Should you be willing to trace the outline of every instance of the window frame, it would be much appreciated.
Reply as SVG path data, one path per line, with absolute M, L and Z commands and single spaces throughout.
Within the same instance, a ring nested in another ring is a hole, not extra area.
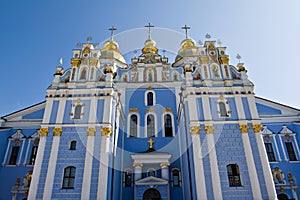
M 272 142 L 266 141 L 264 142 L 266 153 L 267 153 L 268 161 L 271 162 L 275 162 L 277 161 L 275 152 L 273 146 Z M 270 147 L 269 149 L 273 150 L 272 151 L 268 151 L 268 147 Z M 269 159 L 271 158 L 272 155 L 273 160 Z
M 132 187 L 133 181 L 133 173 L 131 169 L 125 169 L 123 173 L 123 174 L 124 182 L 123 180 L 124 184 L 124 187 Z M 128 180 L 127 178 L 129 175 L 130 173 L 130 184 L 128 184 Z
M 145 106 L 155 106 L 156 104 L 156 94 L 154 90 L 152 89 L 147 89 L 144 95 L 144 102 Z M 149 105 L 148 102 L 148 93 L 152 93 L 153 95 L 153 105 Z
M 155 169 L 153 168 L 149 168 L 147 171 L 147 177 L 157 177 L 157 173 Z M 152 173 L 154 173 L 154 176 L 149 175 Z
M 174 137 L 175 135 L 175 126 L 174 117 L 172 112 L 164 112 L 162 116 L 162 126 L 163 124 L 162 131 L 163 137 Z M 166 115 L 170 115 L 171 119 L 172 131 L 172 135 L 170 136 L 166 136 L 165 123 L 165 117 Z
M 128 139 L 129 137 L 134 138 L 139 138 L 140 136 L 140 116 L 138 112 L 131 112 L 128 114 L 127 127 L 127 135 Z M 131 117 L 132 115 L 136 115 L 137 117 L 137 133 L 136 137 L 131 137 Z
M 84 114 L 83 110 L 84 112 L 84 108 L 85 104 L 82 102 L 81 101 L 79 97 L 74 104 L 73 102 L 71 105 L 71 111 L 70 116 L 71 120 L 79 120 L 83 119 Z M 80 118 L 75 118 L 75 114 L 76 108 L 77 106 L 81 106 L 81 109 Z
M 230 109 L 230 101 L 226 100 L 226 98 L 222 96 L 221 98 L 216 101 L 217 107 L 217 111 L 219 118 L 229 118 L 231 117 L 231 113 L 232 113 Z M 221 112 L 221 108 L 220 106 L 221 104 L 225 106 L 226 116 L 220 115 L 222 114 Z
M 179 169 L 177 168 L 173 168 L 171 172 L 172 179 L 171 180 L 173 188 L 174 187 L 181 187 L 181 173 Z M 174 177 L 175 177 L 174 172 L 177 171 L 178 173 L 179 174 L 175 176 L 178 176 L 178 184 L 175 184 Z
M 241 177 L 240 173 L 239 166 L 238 164 L 229 164 L 226 166 L 228 179 L 229 187 L 241 187 L 242 185 Z M 232 167 L 233 165 L 235 168 L 235 174 L 234 171 Z M 231 173 L 233 174 L 230 174 L 229 167 L 231 168 Z
M 75 184 L 76 172 L 76 167 L 74 166 L 68 166 L 64 168 L 62 185 L 62 189 L 73 189 L 75 188 Z M 74 176 L 72 176 L 72 170 L 75 170 L 74 172 Z M 66 175 L 68 169 L 70 169 L 69 173 Z M 66 182 L 67 180 L 67 187 L 65 187 L 65 182 L 66 184 L 65 180 Z
M 73 150 L 72 151 L 76 150 L 77 145 L 77 141 L 76 140 L 72 140 L 70 143 L 69 150 Z
M 150 112 L 146 114 L 145 117 L 145 128 L 146 126 L 145 131 L 145 135 L 146 133 L 145 137 L 148 138 L 153 137 L 157 137 L 158 133 L 157 132 L 157 118 L 155 113 L 151 112 Z M 150 136 L 148 136 L 148 116 L 151 115 L 152 115 L 154 120 L 153 119 L 154 123 L 153 127 L 154 129 L 154 134 Z

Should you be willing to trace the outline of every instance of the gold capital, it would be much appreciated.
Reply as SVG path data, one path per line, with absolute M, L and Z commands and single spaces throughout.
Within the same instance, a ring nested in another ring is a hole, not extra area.
M 248 133 L 248 128 L 249 130 L 248 125 L 240 125 L 240 129 L 241 133 Z
M 54 136 L 61 136 L 62 132 L 62 128 L 54 128 L 53 133 Z
M 81 60 L 79 59 L 73 59 L 71 60 L 71 64 L 74 68 L 76 66 L 77 67 L 81 64 Z
M 103 127 L 102 129 L 101 127 L 102 136 L 110 137 L 110 136 L 112 132 L 110 127 Z
M 87 135 L 90 136 L 95 136 L 96 128 L 88 128 L 87 131 Z
M 205 126 L 205 130 L 207 134 L 213 134 L 214 131 L 214 127 L 212 126 Z
M 39 133 L 40 131 L 40 136 L 42 137 L 46 137 L 48 135 L 49 129 L 47 128 L 40 128 Z
M 143 167 L 143 163 L 134 162 L 133 165 L 134 167 L 139 166 L 139 167 Z
M 260 133 L 262 128 L 262 125 L 260 124 L 253 124 L 252 126 L 255 133 Z
M 162 167 L 165 166 L 169 166 L 171 164 L 168 162 L 164 162 L 160 163 L 161 168 Z
M 200 126 L 191 126 L 190 129 L 190 133 L 193 134 L 200 134 L 200 130 L 201 130 Z
M 129 112 L 138 112 L 138 108 L 130 108 Z

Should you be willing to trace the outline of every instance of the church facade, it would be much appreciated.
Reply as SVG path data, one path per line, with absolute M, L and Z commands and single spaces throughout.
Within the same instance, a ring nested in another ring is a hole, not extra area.
M 127 64 L 111 34 L 110 40 L 106 41 L 101 49 L 96 48 L 94 44 L 87 42 L 78 49 L 74 49 L 69 68 L 64 70 L 61 65 L 57 67 L 52 83 L 47 90 L 45 101 L 8 115 L 2 117 L 0 127 L 0 156 L 2 164 L 0 168 L 0 199 L 129 199 L 142 200 L 155 199 L 170 200 L 177 199 L 297 199 L 300 194 L 297 181 L 300 177 L 300 153 L 298 144 L 300 129 L 300 110 L 261 98 L 254 95 L 254 86 L 247 76 L 247 71 L 243 63 L 239 63 L 235 66 L 231 65 L 225 47 L 218 46 L 208 37 L 204 44 L 198 46 L 188 36 L 178 45 L 179 49 L 174 62 L 170 63 L 168 58 L 158 49 L 150 33 L 149 25 L 149 34 L 138 56 L 134 55 Z

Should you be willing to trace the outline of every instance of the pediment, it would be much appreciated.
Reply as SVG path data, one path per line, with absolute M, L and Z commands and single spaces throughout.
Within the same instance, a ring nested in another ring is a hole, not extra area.
M 168 184 L 168 181 L 157 177 L 156 177 L 151 176 L 147 177 L 143 179 L 141 179 L 135 182 L 136 185 L 164 185 Z
M 23 135 L 21 130 L 19 130 L 21 129 L 17 130 L 14 134 L 9 137 L 10 138 L 14 139 L 18 139 L 25 138 L 25 136 Z

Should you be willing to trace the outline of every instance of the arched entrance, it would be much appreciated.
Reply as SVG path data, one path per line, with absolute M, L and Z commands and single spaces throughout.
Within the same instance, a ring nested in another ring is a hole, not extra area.
M 282 193 L 277 195 L 278 200 L 289 200 L 289 198 L 286 194 Z
M 143 196 L 143 200 L 161 200 L 161 196 L 160 193 L 157 189 L 151 188 L 149 189 L 148 189 L 144 192 Z

